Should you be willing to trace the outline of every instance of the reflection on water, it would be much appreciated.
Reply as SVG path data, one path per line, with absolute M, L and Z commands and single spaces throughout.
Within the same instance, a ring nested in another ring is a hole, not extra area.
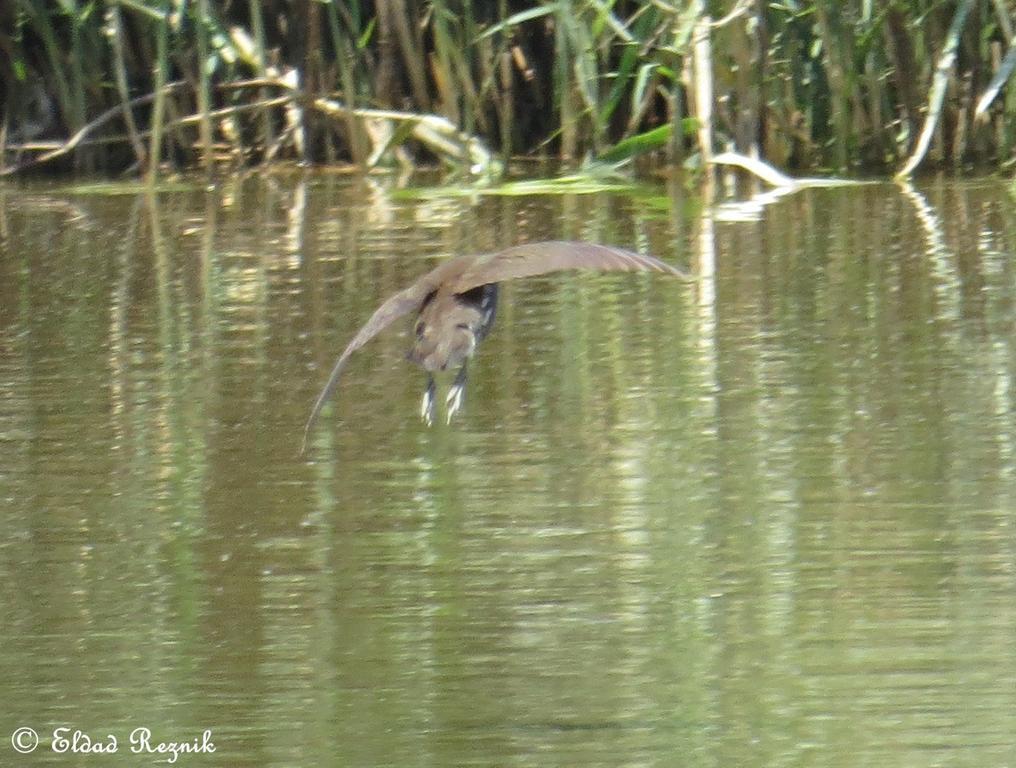
M 1000 765 L 1016 761 L 1016 631 L 1014 247 L 1016 223 L 1005 191 L 990 184 L 808 191 L 772 202 L 756 221 L 702 219 L 679 201 L 613 195 L 466 199 L 398 194 L 387 182 L 319 176 L 246 182 L 217 192 L 87 197 L 28 187 L 0 191 L 0 541 L 2 763 L 10 764 L 9 733 L 28 724 L 44 735 L 35 763 L 137 765 L 125 739 L 139 725 L 178 742 L 212 729 L 216 753 L 186 756 L 188 765 L 675 765 L 890 765 Z M 452 426 L 423 427 L 416 414 L 424 377 L 404 361 L 405 331 L 388 333 L 357 354 L 313 440 L 310 460 L 297 457 L 304 418 L 334 356 L 380 301 L 448 254 L 546 238 L 588 239 L 637 247 L 688 267 L 702 278 L 693 288 L 643 275 L 559 275 L 506 285 L 498 324 L 473 363 L 464 411 Z M 118 755 L 72 756 L 48 750 L 48 733 L 63 724 L 122 741 Z

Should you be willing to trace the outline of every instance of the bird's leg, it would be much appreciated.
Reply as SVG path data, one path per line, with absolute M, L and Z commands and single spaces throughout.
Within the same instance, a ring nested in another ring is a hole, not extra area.
M 464 389 L 467 377 L 467 363 L 464 363 L 456 376 L 448 393 L 446 398 L 447 412 L 447 420 L 449 424 L 455 413 L 460 409 L 462 402 Z
M 421 406 L 421 418 L 425 421 L 428 426 L 432 426 L 435 408 L 436 392 L 436 383 L 434 377 L 428 373 L 427 384 L 423 396 Z

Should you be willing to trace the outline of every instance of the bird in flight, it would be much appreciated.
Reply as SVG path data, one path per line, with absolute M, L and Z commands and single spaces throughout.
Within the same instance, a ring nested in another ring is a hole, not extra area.
M 419 312 L 414 327 L 415 338 L 407 357 L 427 371 L 427 382 L 420 414 L 430 425 L 434 418 L 436 390 L 434 373 L 461 365 L 446 398 L 449 421 L 460 406 L 466 381 L 468 359 L 492 327 L 497 309 L 499 282 L 563 270 L 628 271 L 656 272 L 688 279 L 686 273 L 658 259 L 615 247 L 582 242 L 551 241 L 518 245 L 492 254 L 464 255 L 445 261 L 384 302 L 356 334 L 339 357 L 314 405 L 304 431 L 303 449 L 325 403 L 331 395 L 350 356 L 398 319 L 412 312 Z

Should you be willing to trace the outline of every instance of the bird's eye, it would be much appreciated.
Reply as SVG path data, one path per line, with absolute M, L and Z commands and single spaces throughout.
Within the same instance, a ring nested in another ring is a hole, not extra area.
M 462 330 L 469 330 L 469 325 L 465 323 L 458 323 L 456 326 L 457 329 Z

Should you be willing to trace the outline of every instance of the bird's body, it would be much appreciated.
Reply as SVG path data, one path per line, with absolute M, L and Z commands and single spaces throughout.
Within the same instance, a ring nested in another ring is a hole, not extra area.
M 304 445 L 326 401 L 335 387 L 349 356 L 400 317 L 415 311 L 419 313 L 414 329 L 415 341 L 406 357 L 428 371 L 428 382 L 423 401 L 422 414 L 429 424 L 433 419 L 435 387 L 433 373 L 462 365 L 447 398 L 449 417 L 459 408 L 466 379 L 466 366 L 478 343 L 489 333 L 496 315 L 499 282 L 561 270 L 584 269 L 603 271 L 651 271 L 687 278 L 685 273 L 657 259 L 614 247 L 578 242 L 552 241 L 515 246 L 496 253 L 460 256 L 444 262 L 383 303 L 359 331 L 340 356 L 315 404 L 305 429 Z
M 419 365 L 429 372 L 445 370 L 464 362 L 475 350 L 476 345 L 489 333 L 496 315 L 498 288 L 496 282 L 458 294 L 448 290 L 439 289 L 424 303 L 414 327 L 415 341 L 407 356 L 409 360 Z
M 433 422 L 435 406 L 436 385 L 433 373 L 461 365 L 447 397 L 448 415 L 449 421 L 460 406 L 466 378 L 467 362 L 477 346 L 489 332 L 495 321 L 499 289 L 495 282 L 458 294 L 443 288 L 438 289 L 424 302 L 414 327 L 415 341 L 406 358 L 428 371 L 428 379 L 421 406 L 421 416 L 429 425 Z

